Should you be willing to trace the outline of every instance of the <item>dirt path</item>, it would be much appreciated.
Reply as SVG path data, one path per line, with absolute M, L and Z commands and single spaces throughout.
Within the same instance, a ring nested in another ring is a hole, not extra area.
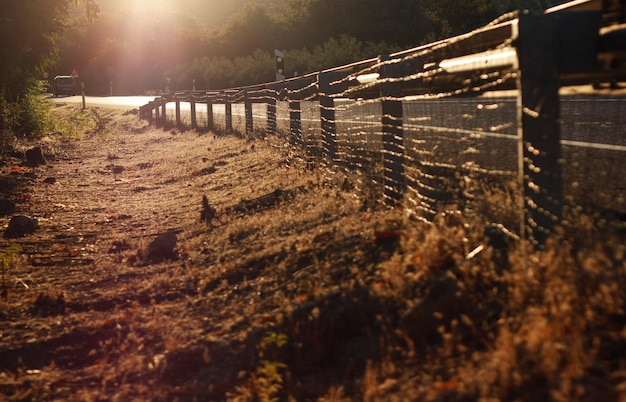
M 253 391 L 235 387 L 250 381 L 249 374 L 254 374 L 269 333 L 277 333 L 292 309 L 323 292 L 315 270 L 330 256 L 356 265 L 355 251 L 361 252 L 361 262 L 367 267 L 371 232 L 363 235 L 363 228 L 372 225 L 371 216 L 355 225 L 353 216 L 362 207 L 358 198 L 338 190 L 336 182 L 306 169 L 277 138 L 246 140 L 231 136 L 158 130 L 132 116 L 119 116 L 114 128 L 103 134 L 89 135 L 79 141 L 48 138 L 43 141 L 49 164 L 10 173 L 20 183 L 11 196 L 20 200 L 17 213 L 38 219 L 37 232 L 13 239 L 2 239 L 2 247 L 16 243 L 23 249 L 6 273 L 7 299 L 1 304 L 0 392 L 12 399 L 129 399 L 135 397 L 166 400 L 175 395 L 199 395 L 213 400 Z M 164 233 L 174 233 L 177 241 L 171 256 L 150 255 L 150 242 Z M 217 215 L 209 222 L 200 222 L 203 194 Z

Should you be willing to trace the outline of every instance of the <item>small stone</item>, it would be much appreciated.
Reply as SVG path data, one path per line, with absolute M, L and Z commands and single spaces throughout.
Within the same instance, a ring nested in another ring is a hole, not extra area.
M 36 219 L 21 215 L 17 215 L 13 216 L 9 222 L 7 230 L 5 232 L 5 237 L 18 237 L 33 233 L 37 229 L 38 223 Z
M 15 211 L 16 206 L 14 202 L 11 200 L 4 198 L 0 198 L 0 216 L 5 216 L 13 214 Z
M 2 176 L 4 177 L 0 177 L 0 192 L 3 193 L 8 193 L 13 190 L 17 187 L 17 181 L 14 177 L 6 176 Z
M 162 261 L 166 259 L 172 259 L 176 257 L 175 248 L 177 243 L 177 239 L 176 234 L 172 232 L 168 232 L 160 235 L 153 240 L 148 246 L 146 257 L 148 260 L 157 261 Z
M 26 163 L 30 166 L 37 166 L 46 164 L 46 161 L 43 155 L 42 147 L 35 147 L 26 151 L 25 154 Z
M 56 178 L 52 177 L 47 177 L 49 178 L 44 179 L 44 183 L 49 184 L 55 184 L 56 182 Z

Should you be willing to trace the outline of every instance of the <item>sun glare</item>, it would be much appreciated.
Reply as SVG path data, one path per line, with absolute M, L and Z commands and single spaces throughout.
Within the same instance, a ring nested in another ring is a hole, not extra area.
M 124 7 L 131 11 L 137 15 L 154 14 L 168 13 L 180 11 L 181 5 L 179 1 L 173 0 L 132 0 L 124 3 Z

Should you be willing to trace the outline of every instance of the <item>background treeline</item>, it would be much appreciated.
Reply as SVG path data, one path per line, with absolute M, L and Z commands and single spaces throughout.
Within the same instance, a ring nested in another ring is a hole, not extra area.
M 45 104 L 41 96 L 44 86 L 56 75 L 69 75 L 76 69 L 89 95 L 107 95 L 110 89 L 109 82 L 113 79 L 115 95 L 154 93 L 168 88 L 172 90 L 187 89 L 215 89 L 273 81 L 275 77 L 273 51 L 278 48 L 286 52 L 286 75 L 290 77 L 374 57 L 468 31 L 483 25 L 506 11 L 522 8 L 543 8 L 565 0 L 190 0 L 33 0 L 24 1 L 0 0 L 0 36 L 3 40 L 0 53 L 0 132 L 24 134 L 42 133 L 49 129 Z
M 286 52 L 286 76 L 290 77 L 340 65 L 415 46 L 445 37 L 466 32 L 489 22 L 505 11 L 522 7 L 542 8 L 550 4 L 544 1 L 440 0 L 322 0 L 230 0 L 228 8 L 215 9 L 214 2 L 186 0 L 176 7 L 155 9 L 147 2 L 144 10 L 125 8 L 123 4 L 111 7 L 118 0 L 99 0 L 103 13 L 94 23 L 81 25 L 68 31 L 62 45 L 61 62 L 54 72 L 67 74 L 76 67 L 91 94 L 107 94 L 109 90 L 109 73 L 113 72 L 114 94 L 144 94 L 166 89 L 177 90 L 194 88 L 201 89 L 217 89 L 271 81 L 275 80 L 273 49 L 280 49 Z

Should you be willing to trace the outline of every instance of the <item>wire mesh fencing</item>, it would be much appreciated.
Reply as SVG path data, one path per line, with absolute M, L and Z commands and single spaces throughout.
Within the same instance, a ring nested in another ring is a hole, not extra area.
M 598 67 L 598 42 L 605 40 L 606 25 L 615 26 L 613 2 L 592 2 L 598 9 L 578 11 L 578 3 L 540 14 L 518 13 L 506 15 L 483 28 L 458 37 L 389 55 L 284 81 L 250 87 L 215 91 L 193 99 L 206 105 L 207 116 L 199 120 L 209 128 L 243 132 L 260 131 L 284 136 L 291 145 L 302 148 L 308 160 L 323 166 L 332 166 L 354 174 L 361 192 L 389 204 L 401 205 L 420 219 L 431 221 L 439 214 L 451 211 L 474 217 L 538 245 L 568 222 L 564 211 L 586 210 L 605 219 L 623 220 L 625 213 L 623 162 L 626 149 L 626 102 L 618 93 L 589 91 L 598 80 L 617 82 L 626 76 L 624 68 L 612 70 L 608 79 L 606 67 Z M 165 118 L 165 104 L 176 102 L 176 123 L 180 123 L 179 102 L 189 102 L 189 94 L 182 94 L 179 98 L 158 100 L 142 109 L 148 119 Z M 583 84 L 588 94 L 572 93 Z M 626 43 L 615 54 L 625 54 Z

